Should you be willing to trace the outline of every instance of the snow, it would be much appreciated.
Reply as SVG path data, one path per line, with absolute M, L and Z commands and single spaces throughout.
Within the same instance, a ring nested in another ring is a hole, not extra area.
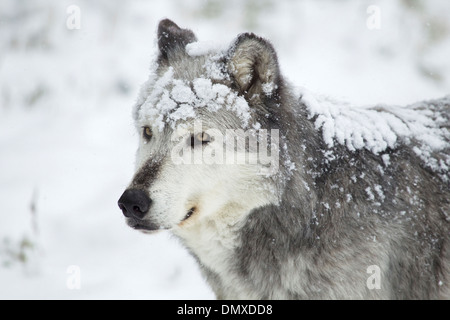
M 273 82 L 268 82 L 270 83 L 263 83 L 262 85 L 262 89 L 265 95 L 270 97 L 277 88 L 277 84 L 276 86 Z
M 314 119 L 315 129 L 321 130 L 323 139 L 329 148 L 333 147 L 336 142 L 347 147 L 351 151 L 366 149 L 376 154 L 382 153 L 388 149 L 395 149 L 402 142 L 408 145 L 412 141 L 420 145 L 413 146 L 413 150 L 422 160 L 425 165 L 440 175 L 444 181 L 448 180 L 447 170 L 450 165 L 450 155 L 444 153 L 450 146 L 447 140 L 450 134 L 447 126 L 446 119 L 439 108 L 435 104 L 425 105 L 418 103 L 406 107 L 382 105 L 371 107 L 351 106 L 348 102 L 344 102 L 321 95 L 315 94 L 304 88 L 297 89 L 300 98 L 305 104 L 308 110 L 310 119 Z M 438 160 L 432 155 L 436 152 L 441 152 L 445 160 Z M 382 158 L 386 167 L 389 163 L 389 155 L 383 154 Z M 333 159 L 332 151 L 328 150 L 326 154 L 329 160 Z M 450 104 L 450 95 L 443 99 Z M 379 171 L 383 173 L 381 166 Z
M 421 2 L 421 6 L 406 8 L 403 1 L 375 1 L 382 13 L 381 29 L 369 30 L 366 25 L 368 3 L 348 1 L 266 1 L 264 6 L 238 0 L 220 2 L 199 0 L 187 1 L 112 1 L 93 2 L 85 0 L 41 1 L 2 0 L 0 4 L 0 185 L 0 299 L 213 299 L 214 295 L 204 281 L 195 262 L 176 240 L 166 233 L 143 235 L 126 226 L 116 202 L 132 177 L 138 138 L 132 116 L 133 103 L 139 106 L 149 99 L 150 89 L 158 82 L 161 95 L 175 86 L 175 98 L 168 95 L 162 108 L 173 121 L 190 116 L 197 106 L 190 92 L 168 74 L 165 83 L 154 75 L 155 34 L 158 21 L 168 16 L 181 26 L 191 28 L 199 39 L 215 42 L 188 46 L 189 55 L 199 55 L 222 49 L 221 44 L 229 44 L 240 32 L 251 31 L 270 39 L 277 51 L 282 73 L 290 82 L 321 94 L 325 93 L 349 102 L 332 109 L 333 102 L 310 110 L 324 116 L 318 124 L 320 131 L 326 129 L 326 142 L 343 143 L 351 148 L 368 148 L 383 155 L 386 167 L 390 159 L 383 154 L 383 148 L 396 143 L 399 138 L 415 135 L 422 141 L 436 136 L 433 127 L 424 122 L 421 111 L 410 115 L 398 108 L 378 125 L 371 123 L 371 127 L 383 131 L 378 135 L 372 135 L 356 125 L 354 138 L 342 129 L 347 117 L 359 124 L 364 121 L 346 106 L 375 105 L 403 105 L 444 96 L 450 92 L 450 41 L 447 14 L 450 9 L 449 1 Z M 222 88 L 210 86 L 230 107 L 237 101 L 237 112 L 246 115 L 246 102 Z M 70 30 L 66 28 L 67 8 L 72 5 L 80 7 L 80 29 Z M 205 77 L 197 84 L 209 87 L 208 79 L 222 76 L 217 64 L 208 62 Z M 186 104 L 179 113 L 172 113 L 171 104 L 172 99 Z M 402 118 L 417 122 L 414 127 L 406 127 L 395 121 Z M 416 152 L 426 160 L 432 150 L 417 148 Z M 431 147 L 442 148 L 439 134 Z M 372 196 L 382 197 L 373 186 Z M 371 117 L 372 113 L 366 110 L 361 117 Z M 434 163 L 442 169 L 445 163 Z
M 427 145 L 433 150 L 441 150 L 449 146 L 445 139 L 448 134 L 447 128 L 441 127 L 441 122 L 431 120 L 433 115 L 426 109 L 419 109 L 389 106 L 376 106 L 379 108 L 368 108 L 351 106 L 346 102 L 331 99 L 325 96 L 314 94 L 302 87 L 300 91 L 301 100 L 305 103 L 308 110 L 310 119 L 317 117 L 315 121 L 315 129 L 322 129 L 322 135 L 325 142 L 330 148 L 334 146 L 335 141 L 345 146 L 351 151 L 365 148 L 376 154 L 384 151 L 388 148 L 395 148 L 401 138 L 406 141 L 415 139 Z M 437 112 L 434 118 L 443 118 Z
M 175 79 L 173 68 L 169 67 L 167 71 L 159 78 L 155 75 L 150 77 L 148 83 L 144 84 L 138 102 L 135 107 L 135 113 L 138 113 L 140 122 L 145 123 L 151 122 L 162 132 L 166 124 L 174 128 L 177 121 L 181 120 L 194 119 L 197 115 L 196 110 L 200 108 L 206 108 L 212 112 L 216 112 L 223 107 L 234 112 L 238 118 L 242 120 L 243 127 L 247 127 L 250 119 L 250 108 L 246 100 L 228 87 L 222 84 L 214 83 L 208 78 L 196 78 L 190 83 L 180 79 Z M 146 99 L 142 94 L 146 95 L 151 86 L 153 89 Z M 138 103 L 144 101 L 141 105 Z
M 365 190 L 368 197 L 367 200 L 369 200 L 374 201 L 375 199 L 375 197 L 370 187 L 367 187 Z
M 224 52 L 228 49 L 228 45 L 227 44 L 223 42 L 219 42 L 208 40 L 204 41 L 199 41 L 186 45 L 186 51 L 189 55 L 193 57 L 219 53 Z
M 384 154 L 380 157 L 382 157 L 383 162 L 386 168 L 387 167 L 390 165 L 390 158 L 389 154 Z
M 383 191 L 382 186 L 378 185 L 375 185 L 374 188 L 375 190 L 382 202 L 385 200 L 385 196 Z

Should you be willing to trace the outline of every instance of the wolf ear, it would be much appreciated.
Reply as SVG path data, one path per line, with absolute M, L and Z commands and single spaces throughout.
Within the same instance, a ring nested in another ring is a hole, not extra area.
M 169 62 L 171 58 L 175 56 L 180 53 L 185 54 L 185 48 L 187 44 L 197 41 L 195 34 L 189 29 L 182 29 L 176 24 L 172 21 L 168 19 L 165 19 L 159 22 L 157 34 L 158 42 L 159 51 L 160 51 L 159 61 Z
M 263 95 L 270 97 L 276 93 L 280 79 L 280 74 L 278 61 L 276 53 L 272 45 L 266 40 L 251 33 L 245 33 L 238 36 L 228 53 L 228 70 L 233 78 L 241 93 L 251 99 Z

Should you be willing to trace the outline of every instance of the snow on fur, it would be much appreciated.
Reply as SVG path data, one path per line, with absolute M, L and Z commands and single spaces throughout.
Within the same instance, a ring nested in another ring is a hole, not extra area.
M 298 91 L 307 108 L 309 118 L 314 120 L 315 129 L 321 130 L 323 139 L 327 146 L 331 148 L 337 143 L 345 146 L 351 151 L 366 149 L 376 154 L 382 153 L 389 148 L 393 149 L 401 142 L 410 143 L 414 140 L 416 144 L 412 150 L 422 159 L 427 167 L 438 173 L 447 181 L 450 164 L 450 155 L 444 151 L 449 149 L 450 133 L 448 129 L 448 120 L 439 106 L 434 104 L 445 103 L 437 101 L 425 106 L 419 103 L 407 107 L 389 106 L 377 106 L 373 108 L 355 107 L 345 102 L 334 100 L 324 96 L 314 94 L 303 88 Z M 432 155 L 437 152 L 445 159 L 437 159 Z M 384 156 L 383 160 L 385 165 L 389 165 L 389 158 Z M 443 100 L 450 104 L 450 95 Z
M 198 78 L 189 83 L 183 80 L 175 79 L 172 67 L 170 67 L 160 78 L 156 79 L 152 75 L 143 86 L 135 108 L 141 105 L 140 116 L 142 121 L 151 121 L 161 132 L 168 123 L 173 129 L 177 121 L 191 118 L 195 118 L 197 108 L 206 108 L 212 112 L 216 112 L 223 107 L 234 112 L 242 121 L 244 127 L 248 126 L 250 118 L 250 109 L 248 104 L 244 97 L 240 96 L 225 85 L 212 83 L 211 79 L 207 78 Z M 207 70 L 215 69 L 210 66 Z
M 224 43 L 220 42 L 210 41 L 200 41 L 196 42 L 190 43 L 186 45 L 186 51 L 189 55 L 193 57 L 198 56 L 202 56 L 219 52 L 224 52 L 228 49 L 228 45 Z

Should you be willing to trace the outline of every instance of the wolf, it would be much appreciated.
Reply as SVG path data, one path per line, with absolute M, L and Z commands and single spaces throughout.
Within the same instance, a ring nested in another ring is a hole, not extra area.
M 142 87 L 132 113 L 139 136 L 135 175 L 117 203 L 129 226 L 146 234 L 168 229 L 197 260 L 202 273 L 218 299 L 450 299 L 450 120 L 450 96 L 402 107 L 379 105 L 368 108 L 354 107 L 294 86 L 281 75 L 276 51 L 269 41 L 252 33 L 242 33 L 226 48 L 203 45 L 191 30 L 182 28 L 169 19 L 159 22 L 157 33 L 157 52 L 149 78 Z

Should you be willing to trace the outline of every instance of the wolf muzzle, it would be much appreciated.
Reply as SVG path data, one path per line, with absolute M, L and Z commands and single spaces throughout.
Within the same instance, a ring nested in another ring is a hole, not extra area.
M 125 217 L 129 218 L 131 217 L 137 219 L 143 219 L 149 210 L 151 205 L 152 201 L 143 190 L 137 189 L 127 189 L 122 195 L 118 201 L 119 208 L 121 209 Z
M 124 216 L 128 219 L 128 223 L 132 228 L 140 230 L 145 230 L 152 231 L 160 229 L 156 224 L 152 223 L 146 218 L 152 203 L 152 201 L 144 190 L 138 189 L 127 189 L 118 200 L 118 205 L 122 212 Z

